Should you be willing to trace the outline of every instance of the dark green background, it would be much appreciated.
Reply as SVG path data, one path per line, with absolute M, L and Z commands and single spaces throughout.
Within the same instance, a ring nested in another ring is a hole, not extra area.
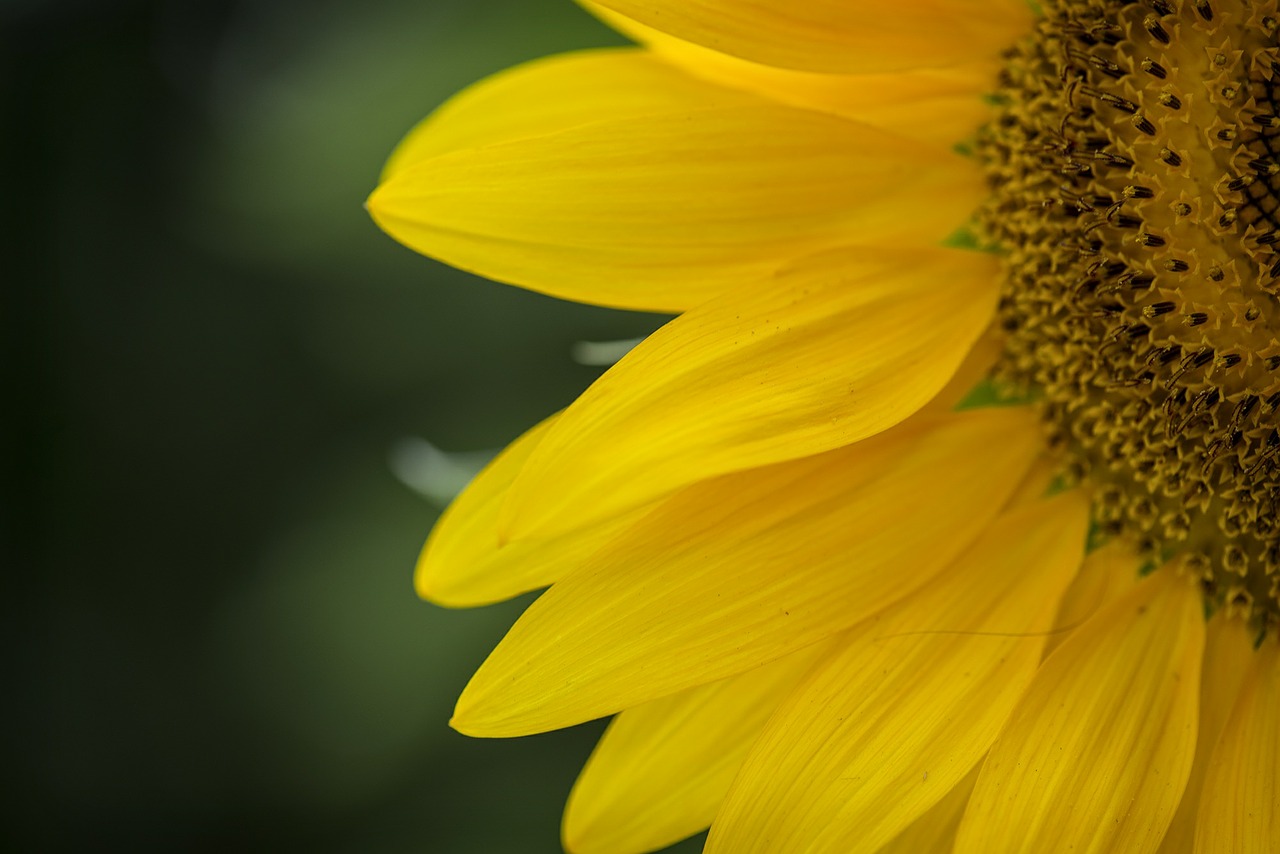
M 601 725 L 510 742 L 470 741 L 445 726 L 455 695 L 525 602 L 465 613 L 441 610 L 414 598 L 411 565 L 438 509 L 393 478 L 387 457 L 405 437 L 424 437 L 450 451 L 492 450 L 570 400 L 599 372 L 569 359 L 572 342 L 640 336 L 661 320 L 556 302 L 461 274 L 408 252 L 377 231 L 360 206 L 400 135 L 449 94 L 483 75 L 540 54 L 620 41 L 567 0 L 45 2 L 0 0 L 4 239 L 3 280 L 5 635 L 7 682 L 5 848 L 28 851 L 242 850 L 556 852 L 560 806 Z

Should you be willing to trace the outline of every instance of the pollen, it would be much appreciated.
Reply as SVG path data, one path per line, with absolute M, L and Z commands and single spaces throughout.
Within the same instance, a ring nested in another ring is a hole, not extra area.
M 1280 623 L 1280 263 L 1280 59 L 1277 0 L 1050 0 L 1034 33 L 1006 55 L 997 100 L 999 116 L 981 134 L 977 148 L 993 191 L 979 217 L 982 234 L 1004 256 L 1006 272 L 999 312 L 1007 343 L 996 377 L 1003 386 L 1039 401 L 1051 447 L 1061 454 L 1065 476 L 1090 487 L 1096 526 L 1104 535 L 1129 537 L 1156 561 L 1183 554 L 1213 606 L 1232 609 L 1264 626 Z

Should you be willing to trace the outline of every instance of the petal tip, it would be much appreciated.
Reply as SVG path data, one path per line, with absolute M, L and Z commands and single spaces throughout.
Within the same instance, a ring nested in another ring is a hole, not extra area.
M 449 722 L 450 728 L 463 735 L 474 738 L 508 738 L 531 734 L 521 731 L 511 731 L 501 726 L 500 722 L 488 718 L 482 712 L 478 714 L 475 710 L 467 711 L 461 709 L 459 704 Z
M 449 723 L 450 727 L 461 734 L 477 738 L 496 738 L 522 734 L 503 731 L 500 717 L 494 717 L 492 704 L 486 702 L 485 696 L 477 696 L 476 682 L 481 673 L 477 672 L 465 688 L 455 704 L 455 708 Z
M 380 183 L 365 199 L 362 206 L 376 225 L 384 231 L 389 231 L 386 223 L 389 213 L 387 203 L 387 183 Z
M 483 727 L 476 728 L 473 721 L 469 720 L 467 715 L 455 708 L 455 711 L 448 723 L 450 728 L 463 735 L 471 737 L 486 737 L 487 733 L 483 732 Z
M 465 607 L 462 603 L 456 601 L 454 597 L 450 595 L 450 591 L 435 578 L 419 569 L 415 574 L 414 581 L 414 589 L 417 596 L 421 599 L 434 605 L 450 608 Z
M 418 597 L 430 603 L 447 607 L 457 607 L 450 593 L 449 585 L 443 581 L 437 561 L 433 559 L 429 546 L 422 551 L 415 566 L 413 582 L 415 592 Z
M 473 571 L 459 572 L 454 568 L 442 566 L 440 561 L 420 562 L 415 570 L 413 584 L 416 595 L 421 599 L 433 605 L 450 609 L 469 609 L 494 604 L 525 591 L 526 587 L 514 588 L 509 585 L 496 584 L 482 572 Z M 467 570 L 475 570 L 469 564 Z
M 588 854 L 589 849 L 582 845 L 581 837 L 577 828 L 570 828 L 567 814 L 567 813 L 561 829 L 561 844 L 566 854 Z

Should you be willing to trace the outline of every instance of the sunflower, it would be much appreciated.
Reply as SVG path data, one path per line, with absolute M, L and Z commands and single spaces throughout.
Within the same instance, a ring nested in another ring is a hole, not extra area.
M 588 8 L 640 45 L 547 58 L 492 77 L 455 97 L 414 130 L 393 155 L 368 207 L 378 224 L 403 244 L 467 270 L 566 299 L 678 315 L 609 370 L 573 404 L 515 441 L 459 497 L 430 536 L 416 574 L 422 596 L 453 607 L 483 604 L 547 586 L 480 668 L 460 698 L 452 726 L 476 737 L 520 736 L 615 714 L 569 798 L 562 838 L 573 853 L 653 851 L 709 827 L 709 852 L 1280 852 L 1280 430 L 1280 57 L 1277 0 L 935 0 L 875 4 L 820 0 L 604 0 Z

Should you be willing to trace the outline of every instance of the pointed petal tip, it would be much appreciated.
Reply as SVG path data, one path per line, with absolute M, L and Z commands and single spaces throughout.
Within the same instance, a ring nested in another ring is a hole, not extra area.
M 389 233 L 386 223 L 388 213 L 386 201 L 387 193 L 387 184 L 384 182 L 375 187 L 363 201 L 362 207 L 379 228 Z
M 423 579 L 421 572 L 415 574 L 414 583 L 414 590 L 416 595 L 422 600 L 432 604 L 445 604 L 439 600 L 438 592 L 433 587 L 429 579 Z
M 393 177 L 383 179 L 365 199 L 363 206 L 378 227 L 398 242 L 408 246 L 421 254 L 425 254 L 404 237 L 406 227 L 412 224 L 414 218 L 406 207 L 403 195 L 406 189 L 405 183 Z
M 561 845 L 566 854 L 591 854 L 590 844 L 584 844 L 584 830 L 569 819 L 571 807 L 571 802 L 566 808 L 561 827 Z
M 563 850 L 568 854 L 617 854 L 629 852 L 634 849 L 620 848 L 617 841 L 610 842 L 607 838 L 602 845 L 599 839 L 592 835 L 589 829 L 587 830 L 578 829 L 571 836 L 567 831 L 562 833 L 561 842 Z
M 539 728 L 512 726 L 498 714 L 488 715 L 492 709 L 482 708 L 462 711 L 460 703 L 449 722 L 449 727 L 466 737 L 488 739 L 507 739 L 542 734 L 550 729 L 546 727 Z
M 470 609 L 487 606 L 504 601 L 522 593 L 546 585 L 549 581 L 538 581 L 528 582 L 524 579 L 493 578 L 481 573 L 460 573 L 452 567 L 442 565 L 441 560 L 421 561 L 415 571 L 413 583 L 415 593 L 421 599 L 433 605 L 454 610 Z
M 491 734 L 485 731 L 482 725 L 478 727 L 474 724 L 474 721 L 469 720 L 464 712 L 455 708 L 455 711 L 448 723 L 449 727 L 455 731 L 465 736 L 476 738 L 482 738 L 493 737 Z
M 566 854 L 596 854 L 602 849 L 597 845 L 593 847 L 592 843 L 594 839 L 598 838 L 598 833 L 593 834 L 593 830 L 589 819 L 575 810 L 575 803 L 574 796 L 571 792 L 562 817 L 561 830 L 561 845 Z
M 536 734 L 544 730 L 526 727 L 512 726 L 501 704 L 494 701 L 502 699 L 491 690 L 483 693 L 476 690 L 477 679 L 484 670 L 483 665 L 463 690 L 455 705 L 454 712 L 449 722 L 451 728 L 463 735 L 475 738 L 509 738 Z
M 451 608 L 467 607 L 472 604 L 457 599 L 450 586 L 439 571 L 428 544 L 423 550 L 418 559 L 415 568 L 413 582 L 415 593 L 420 599 L 435 605 Z
M 479 737 L 468 728 L 465 723 L 459 721 L 459 716 L 455 713 L 448 721 L 449 727 L 460 734 L 473 737 Z
M 475 607 L 480 603 L 465 600 L 457 596 L 456 591 L 452 591 L 446 586 L 440 584 L 438 580 L 418 573 L 414 580 L 414 589 L 416 594 L 421 600 L 436 606 L 453 609 L 459 609 Z

